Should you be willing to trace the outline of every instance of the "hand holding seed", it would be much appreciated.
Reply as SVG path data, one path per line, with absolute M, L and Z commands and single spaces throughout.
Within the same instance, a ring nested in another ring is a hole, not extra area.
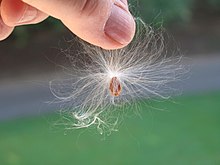
M 127 0 L 0 0 L 0 41 L 8 37 L 16 26 L 38 23 L 46 19 L 49 15 L 61 20 L 71 31 L 81 38 L 92 44 L 99 46 L 106 49 L 114 49 L 121 48 L 127 45 L 132 39 L 134 35 L 135 31 L 135 23 L 133 18 L 128 9 Z

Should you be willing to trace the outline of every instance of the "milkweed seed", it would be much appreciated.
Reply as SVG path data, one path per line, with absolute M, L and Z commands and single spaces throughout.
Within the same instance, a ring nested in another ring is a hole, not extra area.
M 109 88 L 110 92 L 111 95 L 116 97 L 120 95 L 122 90 L 122 88 L 120 82 L 117 77 L 112 77 L 111 81 L 110 82 Z

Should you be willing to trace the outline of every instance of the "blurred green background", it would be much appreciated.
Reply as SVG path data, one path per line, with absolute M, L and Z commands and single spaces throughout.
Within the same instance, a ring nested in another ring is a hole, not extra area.
M 73 130 L 66 132 L 62 130 L 53 129 L 51 120 L 57 118 L 55 115 L 17 119 L 12 121 L 8 121 L 0 124 L 0 164 L 5 165 L 34 165 L 45 164 L 49 165 L 70 164 L 78 164 L 82 165 L 86 164 L 103 165 L 103 164 L 110 165 L 114 164 L 125 165 L 135 165 L 133 164 L 144 165 L 149 164 L 162 165 L 166 164 L 173 165 L 216 165 L 220 164 L 220 131 L 219 127 L 220 123 L 219 117 L 220 113 L 219 109 L 220 105 L 220 93 L 207 94 L 207 95 L 184 97 L 177 98 L 173 101 L 157 102 L 151 101 L 151 106 L 159 109 L 163 107 L 164 111 L 153 109 L 143 105 L 141 107 L 141 118 L 137 116 L 129 117 L 125 119 L 118 132 L 114 132 L 109 136 L 99 135 L 96 129 Z
M 65 45 L 65 41 L 72 38 L 72 34 L 57 20 L 50 18 L 38 25 L 18 27 L 8 39 L 0 43 L 0 165 L 37 165 L 41 164 L 50 165 L 71 164 L 84 165 L 88 164 L 93 165 L 113 164 L 118 165 L 154 165 L 216 165 L 220 164 L 220 58 L 220 29 L 220 0 L 142 0 L 138 1 L 130 0 L 130 7 L 134 15 L 141 17 L 149 24 L 164 25 L 169 35 L 173 37 L 178 48 L 182 54 L 191 59 L 192 67 L 189 80 L 185 80 L 180 88 L 184 88 L 182 96 L 174 96 L 169 100 L 146 100 L 147 104 L 141 104 L 140 116 L 134 114 L 126 117 L 120 126 L 118 132 L 113 132 L 110 136 L 98 134 L 96 129 L 88 129 L 65 131 L 64 128 L 58 129 L 53 127 L 54 122 L 60 117 L 57 113 L 59 107 L 41 103 L 53 99 L 49 96 L 48 81 L 55 77 L 59 71 L 56 67 L 56 63 L 65 63 L 60 54 L 60 49 Z

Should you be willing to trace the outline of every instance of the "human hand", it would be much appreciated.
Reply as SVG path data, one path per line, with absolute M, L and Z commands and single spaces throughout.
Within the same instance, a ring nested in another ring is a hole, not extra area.
M 134 35 L 135 31 L 135 23 L 133 18 L 128 9 L 128 5 L 127 0 L 21 0 L 0 0 L 1 5 L 0 8 L 1 15 L 0 20 L 0 40 L 7 38 L 11 33 L 15 26 L 38 23 L 46 19 L 50 15 L 56 18 L 61 20 L 71 31 L 81 38 L 93 44 L 101 47 L 105 49 L 114 49 L 121 48 L 127 45 L 132 39 Z

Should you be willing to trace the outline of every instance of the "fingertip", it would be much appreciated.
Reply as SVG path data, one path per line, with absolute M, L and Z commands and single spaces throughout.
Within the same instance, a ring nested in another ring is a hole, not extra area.
M 136 24 L 134 19 L 130 12 L 124 8 L 122 8 L 116 4 L 114 5 L 113 5 L 111 13 L 105 25 L 104 30 L 104 34 L 105 42 L 100 42 L 98 46 L 99 46 L 105 49 L 119 49 L 124 47 L 128 45 L 132 40 L 135 34 L 136 28 Z
M 73 19 L 67 19 L 61 21 L 73 32 L 78 36 L 84 40 L 92 44 L 108 50 L 119 49 L 124 47 L 128 45 L 134 37 L 136 25 L 133 17 L 129 11 L 125 8 L 123 4 L 115 3 L 117 4 L 110 4 L 105 6 L 105 11 L 102 12 L 108 14 L 101 14 L 103 15 L 98 14 L 88 17 L 83 17 L 80 19 L 77 18 Z M 102 5 L 102 8 L 104 8 L 104 5 Z
M 20 18 L 21 17 L 23 12 L 25 8 L 25 4 L 22 1 L 18 0 L 2 0 L 1 7 L 1 15 L 2 19 L 6 25 L 10 26 L 14 26 L 15 22 L 17 22 Z
M 107 21 L 105 25 L 104 31 L 107 36 L 113 40 L 114 40 L 122 45 L 126 45 L 131 42 L 132 39 L 134 35 L 135 29 L 135 23 L 133 17 L 129 12 L 124 10 L 116 5 L 113 5 L 111 14 Z
M 41 22 L 47 18 L 48 18 L 48 15 L 42 12 L 35 8 L 28 5 L 27 6 L 24 12 L 23 13 L 23 14 L 17 22 L 15 22 L 14 26 L 25 25 L 32 24 L 36 24 Z
M 7 38 L 12 32 L 14 28 L 15 27 L 10 27 L 5 24 L 4 23 L 0 17 L 0 41 L 1 41 Z
M 35 24 L 40 22 L 44 20 L 48 17 L 48 15 L 29 5 L 25 3 L 20 0 L 3 0 L 1 6 L 1 15 L 3 20 L 6 25 L 11 26 L 15 26 L 29 24 Z

